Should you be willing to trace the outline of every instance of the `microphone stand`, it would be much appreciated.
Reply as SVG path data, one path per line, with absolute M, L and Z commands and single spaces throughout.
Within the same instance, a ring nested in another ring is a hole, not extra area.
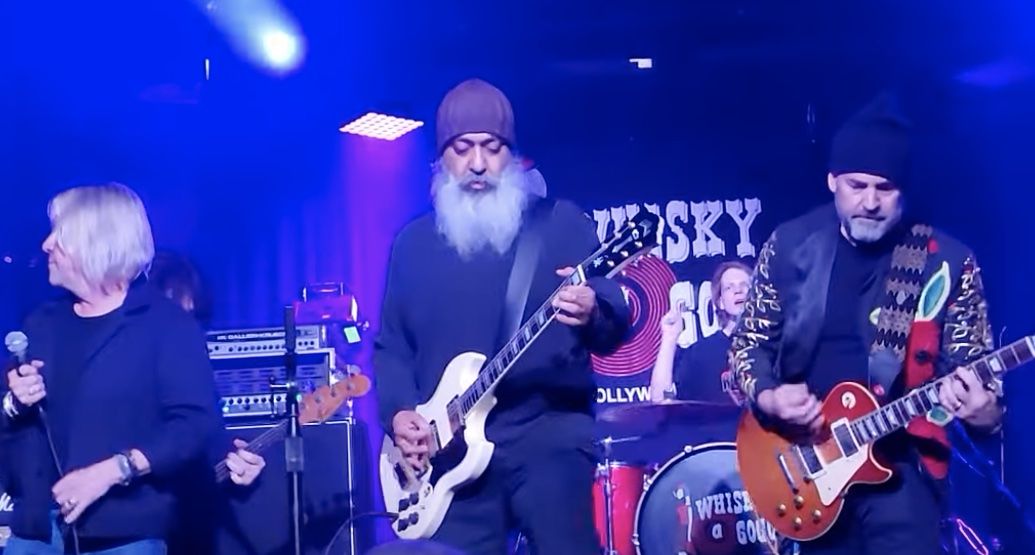
M 304 468 L 303 442 L 299 417 L 296 349 L 297 339 L 293 306 L 286 306 L 284 313 L 285 367 L 286 375 L 284 384 L 271 384 L 271 389 L 285 392 L 285 408 L 286 416 L 289 420 L 287 434 L 284 441 L 286 468 L 289 481 L 290 524 L 292 552 L 295 555 L 302 555 L 302 476 Z

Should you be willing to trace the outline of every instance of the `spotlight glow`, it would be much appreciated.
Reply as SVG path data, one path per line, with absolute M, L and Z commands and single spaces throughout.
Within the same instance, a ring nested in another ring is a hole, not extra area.
M 273 29 L 263 32 L 260 39 L 264 55 L 272 67 L 283 69 L 294 68 L 299 60 L 301 51 L 298 38 L 282 29 Z
M 339 128 L 341 132 L 385 140 L 394 140 L 424 125 L 422 121 L 414 120 L 371 112 Z

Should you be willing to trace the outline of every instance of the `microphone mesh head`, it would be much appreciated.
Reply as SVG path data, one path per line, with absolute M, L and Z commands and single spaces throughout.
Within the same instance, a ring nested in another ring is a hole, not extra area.
M 28 338 L 22 331 L 11 331 L 5 337 L 5 344 L 8 351 L 15 354 L 25 352 L 28 347 Z

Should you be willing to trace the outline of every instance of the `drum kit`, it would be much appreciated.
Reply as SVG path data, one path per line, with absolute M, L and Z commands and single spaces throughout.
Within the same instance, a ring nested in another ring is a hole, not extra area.
M 615 446 L 626 444 L 633 447 L 670 423 L 688 429 L 737 420 L 741 409 L 735 405 L 693 401 L 670 400 L 658 403 L 625 404 L 605 409 L 598 414 L 598 421 L 638 432 L 622 437 L 605 437 L 597 442 L 603 454 L 594 485 L 594 520 L 606 555 L 740 555 L 755 554 L 782 555 L 795 553 L 796 546 L 779 538 L 772 526 L 756 515 L 737 472 L 735 445 L 730 441 L 715 441 L 685 446 L 665 462 L 653 466 L 617 460 L 614 455 Z

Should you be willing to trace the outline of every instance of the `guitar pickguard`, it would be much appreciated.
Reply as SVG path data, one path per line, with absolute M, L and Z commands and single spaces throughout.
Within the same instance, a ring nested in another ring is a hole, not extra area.
M 428 480 L 431 485 L 437 485 L 442 476 L 460 464 L 468 452 L 468 446 L 464 437 L 464 429 L 460 428 L 454 435 L 453 438 L 430 459 L 431 469 L 431 475 Z
M 824 468 L 821 472 L 814 476 L 813 480 L 822 503 L 827 506 L 834 502 L 851 482 L 856 472 L 867 462 L 869 455 L 869 446 L 864 449 L 860 449 L 850 456 L 842 456 L 831 461 L 824 461 L 822 455 L 819 455 Z

